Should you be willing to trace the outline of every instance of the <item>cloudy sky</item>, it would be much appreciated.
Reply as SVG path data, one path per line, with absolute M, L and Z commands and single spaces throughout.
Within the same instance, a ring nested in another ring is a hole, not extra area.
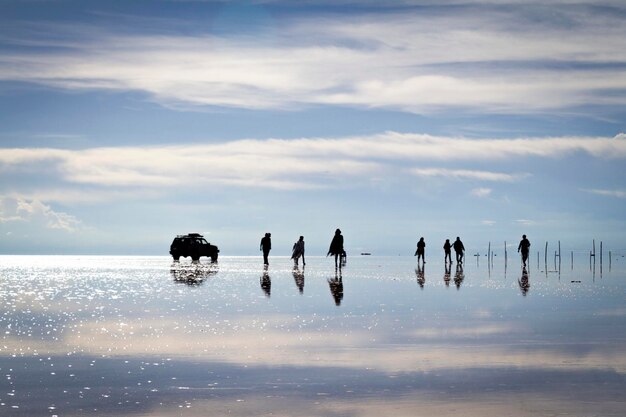
M 547 1 L 467 0 L 317 1 L 68 1 L 1 0 L 0 5 L 0 253 L 166 254 L 173 235 L 197 231 L 221 247 L 222 255 L 258 254 L 258 242 L 266 231 L 272 232 L 275 254 L 287 254 L 299 235 L 304 234 L 309 254 L 324 254 L 336 227 L 343 229 L 348 252 L 370 251 L 379 254 L 412 254 L 417 239 L 423 235 L 432 251 L 439 251 L 444 239 L 461 235 L 470 251 L 482 250 L 489 242 L 516 242 L 524 232 L 538 245 L 560 239 L 567 248 L 587 250 L 593 237 L 614 248 L 625 248 L 626 207 L 626 5 L 623 1 L 551 0 Z

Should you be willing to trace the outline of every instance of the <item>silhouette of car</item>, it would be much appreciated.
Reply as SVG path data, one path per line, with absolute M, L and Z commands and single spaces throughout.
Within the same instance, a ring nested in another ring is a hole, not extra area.
M 207 242 L 202 235 L 195 233 L 191 233 L 186 235 L 179 235 L 175 237 L 170 247 L 170 253 L 173 257 L 174 261 L 179 261 L 180 257 L 190 257 L 194 261 L 198 261 L 201 256 L 209 256 L 212 262 L 217 262 L 219 250 L 218 247 Z

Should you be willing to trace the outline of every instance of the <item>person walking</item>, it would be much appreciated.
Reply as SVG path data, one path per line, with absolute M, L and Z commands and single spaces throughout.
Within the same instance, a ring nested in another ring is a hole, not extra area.
M 526 266 L 529 254 L 529 249 L 531 245 L 531 244 L 527 238 L 526 235 L 523 235 L 521 240 L 518 246 L 518 254 L 521 250 L 522 262 L 523 260 L 523 265 Z
M 293 245 L 292 255 L 291 259 L 295 260 L 294 261 L 294 263 L 297 267 L 299 260 L 301 256 L 303 260 L 303 266 L 306 266 L 304 254 L 305 252 L 305 246 L 304 237 L 300 236 L 298 241 Z
M 455 251 L 456 259 L 457 263 L 462 263 L 464 259 L 464 255 L 465 249 L 463 244 L 458 235 L 453 245 L 453 247 Z
M 343 257 L 345 252 L 344 249 L 344 239 L 341 233 L 341 229 L 336 229 L 335 234 L 331 242 L 327 255 L 334 255 L 335 259 L 335 266 L 337 269 L 338 263 L 338 259 L 340 256 Z
M 423 263 L 425 263 L 425 247 L 426 245 L 423 237 L 421 237 L 417 244 L 417 248 L 415 254 L 417 257 L 418 265 L 421 257 Z
M 265 233 L 265 235 L 261 240 L 260 245 L 260 249 L 263 253 L 264 265 L 269 265 L 268 258 L 269 253 L 271 249 L 271 233 Z
M 444 259 L 444 263 L 446 264 L 449 263 L 447 262 L 452 263 L 451 258 L 451 245 L 449 239 L 446 239 L 446 240 L 443 246 L 444 252 L 445 254 Z

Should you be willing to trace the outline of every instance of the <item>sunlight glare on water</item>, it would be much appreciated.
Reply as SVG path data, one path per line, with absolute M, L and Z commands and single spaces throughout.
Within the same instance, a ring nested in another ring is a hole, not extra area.
M 622 416 L 626 410 L 623 393 L 626 387 L 625 260 L 618 258 L 601 272 L 582 262 L 553 271 L 531 265 L 525 277 L 516 258 L 505 267 L 496 261 L 492 268 L 469 259 L 462 270 L 432 261 L 419 269 L 412 257 L 351 257 L 345 267 L 336 271 L 332 259 L 308 256 L 306 268 L 295 268 L 287 257 L 273 257 L 266 271 L 258 257 L 222 257 L 218 264 L 181 262 L 174 264 L 168 257 L 2 256 L 0 269 L 1 334 L 0 347 L 0 414 L 9 416 L 98 414 L 103 415 L 328 415 L 365 416 L 384 415 L 389 408 L 408 415 L 524 415 Z

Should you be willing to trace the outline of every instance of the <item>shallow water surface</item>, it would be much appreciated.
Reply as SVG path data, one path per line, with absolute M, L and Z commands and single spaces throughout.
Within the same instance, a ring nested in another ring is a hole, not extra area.
M 361 416 L 507 416 L 563 415 L 568 416 L 626 416 L 626 291 L 626 261 L 620 257 L 602 271 L 583 263 L 552 272 L 531 265 L 524 275 L 517 259 L 505 269 L 501 263 L 490 269 L 470 258 L 463 269 L 430 262 L 418 269 L 413 257 L 351 257 L 345 267 L 336 271 L 332 259 L 308 256 L 306 268 L 295 268 L 288 258 L 274 257 L 265 271 L 260 257 L 222 257 L 218 264 L 181 262 L 174 264 L 166 257 L 0 256 L 0 416 L 63 416 L 90 415 L 115 416 L 218 415 Z

